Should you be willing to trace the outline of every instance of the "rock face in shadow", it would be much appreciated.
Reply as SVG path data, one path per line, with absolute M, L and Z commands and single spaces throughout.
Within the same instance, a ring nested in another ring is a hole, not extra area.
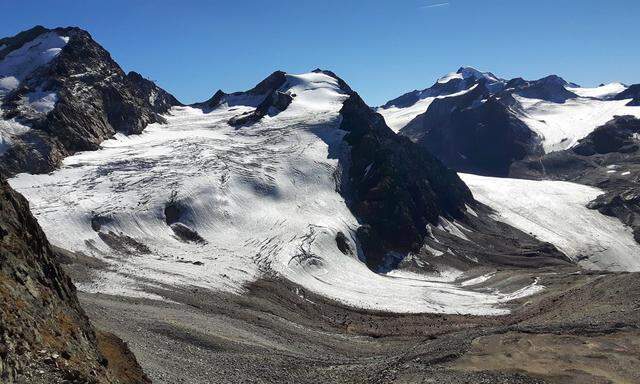
M 14 143 L 1 158 L 0 169 L 6 176 L 20 172 L 41 173 L 53 170 L 64 157 L 77 151 L 95 150 L 103 140 L 110 138 L 117 132 L 128 134 L 139 134 L 148 124 L 165 121 L 158 113 L 165 113 L 171 106 L 180 104 L 174 97 L 134 72 L 126 75 L 105 49 L 95 42 L 87 32 L 78 28 L 59 28 L 50 30 L 37 27 L 10 38 L 11 46 L 18 47 L 43 34 L 52 33 L 68 38 L 68 42 L 51 61 L 38 67 L 21 81 L 18 87 L 5 94 L 1 100 L 4 119 L 13 119 L 31 129 L 13 139 Z M 50 111 L 36 111 L 25 107 L 25 101 L 35 94 L 45 94 L 54 95 L 55 103 Z M 11 50 L 5 48 L 2 55 Z
M 408 93 L 383 105 L 379 110 L 391 108 L 410 108 L 419 101 L 428 98 L 436 98 L 428 106 L 424 112 L 416 116 L 399 130 L 400 134 L 408 137 L 434 155 L 448 166 L 458 171 L 493 176 L 507 176 L 511 163 L 529 157 L 543 154 L 539 137 L 521 119 L 522 107 L 514 95 L 557 103 L 563 103 L 578 96 L 565 88 L 576 86 L 555 75 L 532 81 L 516 78 L 508 81 L 501 79 L 490 73 L 483 73 L 471 68 L 462 68 L 455 73 L 448 75 L 429 88 Z
M 630 86 L 624 91 L 614 97 L 615 100 L 620 100 L 633 99 L 626 106 L 640 106 L 640 84 L 635 84 Z
M 350 146 L 347 189 L 343 192 L 353 213 L 364 225 L 357 231 L 370 267 L 379 266 L 388 251 L 407 252 L 419 249 L 426 234 L 428 223 L 436 224 L 441 216 L 462 217 L 466 203 L 471 203 L 473 199 L 469 190 L 456 174 L 435 158 L 422 150 L 408 139 L 397 135 L 387 127 L 382 116 L 372 111 L 356 92 L 348 90 L 349 97 L 340 111 L 342 118 L 340 129 L 348 132 L 344 139 Z
M 636 241 L 640 241 L 640 120 L 630 116 L 619 116 L 593 131 L 572 148 L 517 162 L 511 166 L 510 176 L 519 178 L 564 180 L 601 188 L 606 192 L 589 204 L 589 208 L 596 209 L 603 214 L 617 218 L 633 229 Z
M 399 132 L 407 136 L 448 165 L 458 171 L 488 175 L 506 176 L 512 160 L 523 158 L 530 153 L 536 153 L 540 150 L 537 144 L 535 134 L 510 111 L 517 102 L 510 94 L 502 97 L 491 96 L 482 84 L 464 95 L 434 100 L 425 113 L 415 119 Z
M 126 346 L 120 341 L 113 346 L 116 336 L 100 333 L 103 345 L 113 345 L 107 351 L 114 364 L 107 359 L 98 345 L 98 336 L 78 303 L 75 288 L 56 260 L 56 256 L 35 218 L 31 215 L 27 201 L 13 190 L 4 180 L 0 180 L 0 301 L 0 381 L 4 383 L 46 383 L 69 382 L 96 383 L 149 383 Z M 128 376 L 123 376 L 121 372 L 111 370 L 115 365 L 128 372 Z

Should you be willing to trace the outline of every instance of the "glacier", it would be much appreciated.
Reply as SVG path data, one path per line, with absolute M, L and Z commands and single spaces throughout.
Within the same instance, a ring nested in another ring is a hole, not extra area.
M 102 143 L 101 150 L 78 153 L 65 159 L 60 169 L 44 175 L 20 174 L 10 180 L 11 185 L 29 199 L 33 212 L 52 243 L 62 248 L 99 259 L 108 266 L 89 282 L 79 283 L 79 289 L 90 292 L 161 299 L 152 292 L 154 287 L 196 287 L 243 294 L 246 285 L 267 275 L 283 278 L 326 297 L 353 307 L 404 313 L 422 312 L 497 315 L 509 313 L 505 303 L 537 292 L 543 288 L 535 278 L 508 292 L 484 286 L 476 288 L 477 282 L 487 280 L 449 270 L 438 274 L 376 274 L 360 260 L 355 231 L 359 225 L 338 189 L 342 156 L 347 149 L 340 126 L 341 118 L 339 111 L 348 96 L 341 90 L 336 78 L 322 73 L 309 73 L 300 75 L 287 75 L 287 80 L 280 90 L 294 96 L 291 104 L 282 112 L 269 114 L 253 125 L 234 128 L 228 124 L 229 118 L 254 110 L 257 100 L 237 95 L 210 111 L 189 107 L 174 107 L 165 117 L 168 124 L 151 124 L 139 135 L 118 135 Z M 195 235 L 186 238 L 168 221 L 167 206 L 180 206 L 179 229 Z M 337 246 L 336 236 L 342 232 L 354 254 L 343 254 Z

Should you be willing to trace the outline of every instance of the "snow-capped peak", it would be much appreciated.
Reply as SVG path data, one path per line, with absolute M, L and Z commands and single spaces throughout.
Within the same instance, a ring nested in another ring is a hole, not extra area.
M 491 82 L 497 82 L 501 80 L 490 72 L 482 72 L 472 67 L 467 66 L 463 66 L 456 72 L 461 74 L 463 78 L 468 79 L 470 78 L 478 80 L 485 79 Z
M 482 72 L 472 67 L 467 66 L 463 66 L 456 71 L 457 72 L 452 72 L 438 79 L 436 83 L 443 84 L 448 83 L 449 81 L 457 79 L 466 80 L 482 80 L 482 79 L 486 80 L 490 83 L 503 81 L 490 72 Z

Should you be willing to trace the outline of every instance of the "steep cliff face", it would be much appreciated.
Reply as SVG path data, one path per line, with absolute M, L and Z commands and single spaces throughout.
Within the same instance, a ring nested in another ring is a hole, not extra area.
M 27 201 L 2 180 L 0 186 L 0 381 L 4 383 L 48 383 L 71 382 L 104 383 L 149 383 L 123 344 L 114 343 L 115 338 L 111 335 L 96 333 L 79 304 L 74 287 L 57 262 L 53 251 L 35 218 L 31 215 Z M 98 339 L 102 340 L 102 346 L 115 345 L 115 351 L 110 347 L 111 365 L 98 346 Z M 116 373 L 113 369 L 117 365 L 128 367 Z
M 119 132 L 130 134 L 140 133 L 149 123 L 163 122 L 163 118 L 158 115 L 167 111 L 171 106 L 180 104 L 176 99 L 136 73 L 126 75 L 105 49 L 95 42 L 87 32 L 77 28 L 58 28 L 51 30 L 37 27 L 8 39 L 0 55 L 0 94 L 3 142 L 1 170 L 9 175 L 24 171 L 38 173 L 51 171 L 66 156 L 77 151 L 97 149 L 101 142 Z
M 630 86 L 625 90 L 619 94 L 615 96 L 615 100 L 624 100 L 631 99 L 627 105 L 630 106 L 640 106 L 640 84 L 635 84 Z
M 357 93 L 352 92 L 340 112 L 343 118 L 340 128 L 348 132 L 344 139 L 350 146 L 350 163 L 348 167 L 348 187 L 345 196 L 354 214 L 364 225 L 357 231 L 370 264 L 378 265 L 387 251 L 408 252 L 418 250 L 422 244 L 429 224 L 437 225 L 440 217 L 459 218 L 464 216 L 465 204 L 474 202 L 471 193 L 455 172 L 447 168 L 439 161 L 406 138 L 394 134 L 386 125 L 383 118 L 368 107 Z

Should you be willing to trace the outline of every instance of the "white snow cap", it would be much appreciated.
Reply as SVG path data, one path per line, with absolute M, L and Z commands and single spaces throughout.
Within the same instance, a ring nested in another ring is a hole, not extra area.
M 437 82 L 443 84 L 448 82 L 454 79 L 473 79 L 478 80 L 485 79 L 489 82 L 498 82 L 503 81 L 493 74 L 489 72 L 482 72 L 472 67 L 468 66 L 462 66 L 458 71 L 450 73 L 440 78 Z

